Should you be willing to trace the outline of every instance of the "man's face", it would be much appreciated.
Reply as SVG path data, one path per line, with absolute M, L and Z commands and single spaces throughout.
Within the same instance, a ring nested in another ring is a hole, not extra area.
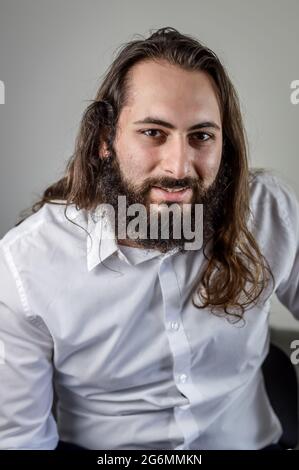
M 173 181 L 177 179 L 192 178 L 201 182 L 206 189 L 215 179 L 220 164 L 222 151 L 222 131 L 220 111 L 214 86 L 210 77 L 203 72 L 190 72 L 164 62 L 144 61 L 134 66 L 131 70 L 131 78 L 130 101 L 129 106 L 125 106 L 120 113 L 115 143 L 115 149 L 119 162 L 121 171 L 127 180 L 137 185 L 144 183 L 148 179 L 154 179 L 163 177 Z M 172 196 L 177 200 L 190 203 L 192 194 L 190 190 L 176 196 L 157 189 L 152 188 L 148 196 L 150 202 L 158 202 Z M 171 124 L 173 128 L 163 125 L 147 123 L 135 123 L 148 117 L 152 117 Z M 203 125 L 209 123 L 204 127 L 199 127 L 191 131 L 187 129 L 197 124 Z
M 105 202 L 112 202 L 108 195 L 109 183 L 112 193 L 117 188 L 123 194 L 127 195 L 131 204 L 135 202 L 143 203 L 148 207 L 150 203 L 199 203 L 203 202 L 217 176 L 221 161 L 222 149 L 222 133 L 221 116 L 214 83 L 207 73 L 196 71 L 187 71 L 163 61 L 144 61 L 135 65 L 130 72 L 129 102 L 122 109 L 119 116 L 113 148 L 117 162 L 114 173 L 118 173 L 119 181 L 107 172 L 102 189 L 105 194 Z M 174 192 L 166 191 L 172 189 L 183 189 Z M 154 119 L 160 123 L 146 122 Z

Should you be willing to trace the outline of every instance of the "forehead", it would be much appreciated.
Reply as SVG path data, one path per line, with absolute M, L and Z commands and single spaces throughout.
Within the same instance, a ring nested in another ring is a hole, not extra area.
M 220 125 L 220 109 L 217 95 L 216 86 L 212 78 L 205 71 L 190 71 L 164 61 L 145 60 L 133 66 L 128 75 L 129 83 L 128 95 L 129 99 L 125 111 L 133 116 L 142 118 L 144 114 L 148 115 L 155 114 L 162 118 L 171 118 L 177 117 L 177 121 L 181 116 L 185 121 L 189 119 L 193 122 L 196 117 L 200 117 L 218 120 Z

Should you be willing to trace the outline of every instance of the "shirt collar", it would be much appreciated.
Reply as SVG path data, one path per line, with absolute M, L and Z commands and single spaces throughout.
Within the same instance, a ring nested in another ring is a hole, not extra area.
M 115 238 L 115 234 L 106 214 L 106 213 L 100 206 L 93 211 L 88 211 L 88 222 L 87 229 L 89 234 L 87 237 L 87 266 L 89 272 L 96 266 L 118 250 L 117 242 Z

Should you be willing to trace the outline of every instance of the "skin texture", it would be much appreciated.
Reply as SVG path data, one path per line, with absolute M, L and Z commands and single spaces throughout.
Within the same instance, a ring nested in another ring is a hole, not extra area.
M 155 187 L 155 185 L 166 187 L 187 186 L 185 193 L 178 196 L 168 196 L 183 204 L 198 201 L 197 187 L 203 192 L 209 188 L 215 180 L 220 167 L 222 152 L 222 129 L 221 116 L 215 84 L 209 75 L 201 71 L 187 71 L 163 61 L 147 60 L 134 65 L 129 73 L 130 80 L 128 104 L 122 108 L 117 125 L 114 148 L 122 178 L 135 192 L 144 194 L 146 204 L 163 202 L 169 200 L 166 192 Z M 135 124 L 149 116 L 171 123 L 173 128 L 158 124 Z M 213 124 L 204 127 L 188 130 L 193 125 L 207 123 Z M 136 246 L 136 242 L 122 239 L 121 243 Z M 100 157 L 105 158 L 106 147 L 100 148 Z

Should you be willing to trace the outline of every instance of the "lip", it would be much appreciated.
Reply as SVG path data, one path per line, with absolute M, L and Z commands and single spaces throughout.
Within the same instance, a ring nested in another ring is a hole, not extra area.
M 191 188 L 187 188 L 184 190 L 176 192 L 169 192 L 158 187 L 152 187 L 151 190 L 151 194 L 152 198 L 156 201 L 161 201 L 182 202 L 180 201 L 186 202 L 190 202 L 190 198 L 192 195 L 192 190 Z

